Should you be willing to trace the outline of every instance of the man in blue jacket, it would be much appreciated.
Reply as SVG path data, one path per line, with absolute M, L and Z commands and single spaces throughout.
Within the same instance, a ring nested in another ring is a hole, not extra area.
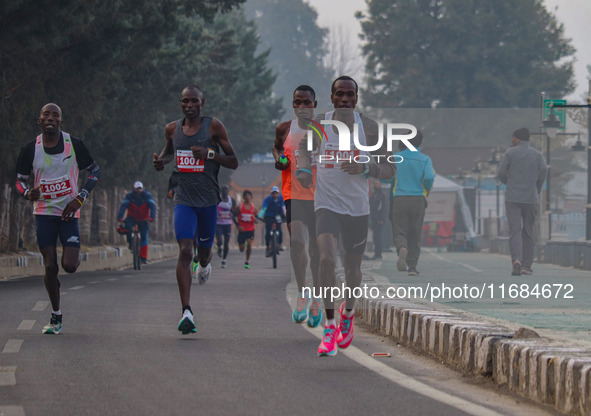
M 394 241 L 398 255 L 397 267 L 399 271 L 408 270 L 408 276 L 416 276 L 420 274 L 416 268 L 420 253 L 421 235 L 425 212 L 427 204 L 426 198 L 433 185 L 435 174 L 430 157 L 421 153 L 419 148 L 423 138 L 421 131 L 417 131 L 417 135 L 409 141 L 418 151 L 410 151 L 402 141 L 398 142 L 400 151 L 396 154 L 404 159 L 398 165 L 393 187 L 393 199 L 392 222 Z
M 271 190 L 271 194 L 265 198 L 259 217 L 259 218 L 264 219 L 265 225 L 266 258 L 271 255 L 269 244 L 270 246 L 270 235 L 272 228 L 277 216 L 281 217 L 282 220 L 285 221 L 285 205 L 282 194 L 281 196 L 278 186 L 273 186 Z M 278 225 L 279 235 L 278 233 L 280 250 L 282 250 L 282 235 L 281 224 Z
M 149 226 L 148 222 L 154 221 L 156 213 L 156 205 L 151 194 L 143 189 L 143 183 L 137 180 L 134 184 L 134 190 L 126 195 L 122 203 L 117 216 L 119 222 L 123 221 L 124 214 L 127 210 L 127 215 L 125 218 L 125 228 L 130 231 L 137 223 L 140 235 L 140 256 L 143 263 L 147 263 L 148 247 L 148 240 Z M 127 240 L 131 247 L 131 232 L 127 232 Z

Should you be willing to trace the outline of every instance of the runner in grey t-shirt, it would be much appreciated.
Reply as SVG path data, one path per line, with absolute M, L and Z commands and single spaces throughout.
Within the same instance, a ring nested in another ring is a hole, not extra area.
M 215 234 L 217 211 L 217 204 L 221 201 L 218 180 L 218 174 L 220 166 L 236 170 L 238 162 L 224 126 L 219 120 L 201 115 L 201 110 L 205 102 L 202 91 L 195 84 L 184 88 L 180 101 L 185 118 L 167 124 L 165 131 L 166 144 L 160 155 L 154 154 L 153 165 L 157 171 L 163 170 L 165 164 L 174 160 L 174 169 L 177 182 L 175 189 L 175 232 L 180 250 L 176 271 L 183 312 L 178 328 L 183 334 L 194 333 L 196 330 L 190 305 L 191 276 L 199 278 L 199 284 L 205 284 L 211 272 L 211 250 Z M 198 249 L 197 258 L 198 262 L 193 261 L 193 241 L 195 237 Z M 220 147 L 224 154 L 220 153 Z

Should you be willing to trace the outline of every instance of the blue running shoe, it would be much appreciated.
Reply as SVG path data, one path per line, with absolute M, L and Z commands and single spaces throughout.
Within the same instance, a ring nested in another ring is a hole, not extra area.
M 307 325 L 311 328 L 315 328 L 319 325 L 323 318 L 323 314 L 321 305 L 319 301 L 312 301 L 309 308 Z

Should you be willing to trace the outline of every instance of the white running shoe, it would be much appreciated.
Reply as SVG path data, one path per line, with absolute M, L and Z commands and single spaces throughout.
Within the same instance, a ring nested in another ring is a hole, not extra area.
M 205 267 L 203 267 L 199 264 L 198 263 L 197 271 L 198 283 L 202 285 L 206 283 L 206 282 L 209 278 L 211 273 L 211 264 L 209 264 Z
M 196 329 L 193 316 L 191 312 L 187 309 L 188 310 L 185 310 L 179 323 L 177 328 L 183 335 L 196 332 Z
M 226 268 L 226 260 L 222 260 L 221 267 L 222 268 Z

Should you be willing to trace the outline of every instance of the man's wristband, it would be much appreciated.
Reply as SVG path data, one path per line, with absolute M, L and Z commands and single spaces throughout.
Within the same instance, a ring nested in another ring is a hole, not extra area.
M 311 175 L 312 175 L 312 171 L 308 169 L 302 168 L 301 169 L 297 169 L 296 172 L 296 178 L 297 176 L 300 172 L 305 172 Z
M 360 174 L 366 175 L 364 176 L 369 177 L 370 167 L 369 163 L 368 163 L 364 165 L 364 171 Z
M 29 189 L 25 189 L 24 194 L 23 192 L 23 196 L 26 200 L 27 199 L 29 198 L 27 197 L 30 191 Z

